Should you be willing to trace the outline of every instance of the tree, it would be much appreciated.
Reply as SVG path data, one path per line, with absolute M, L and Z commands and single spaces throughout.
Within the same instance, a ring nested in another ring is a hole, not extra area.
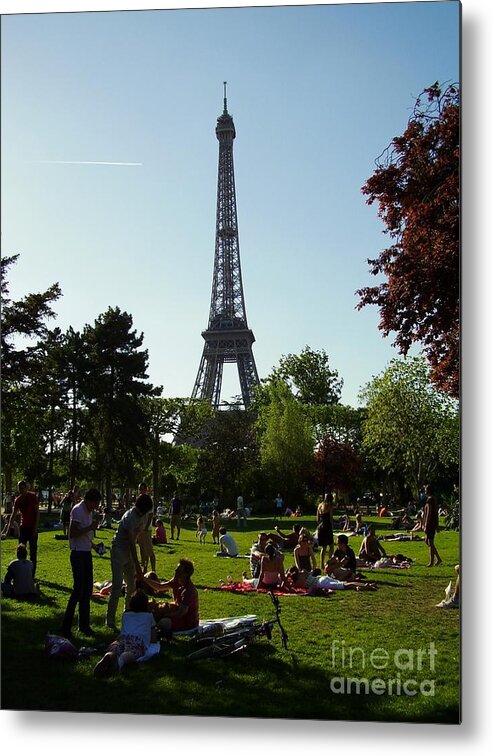
M 314 441 L 312 425 L 306 408 L 291 392 L 288 386 L 281 380 L 274 380 L 268 386 L 271 401 L 261 406 L 257 420 L 257 429 L 259 436 L 261 466 L 271 483 L 271 490 L 284 491 L 287 499 L 292 504 L 295 496 L 299 495 L 303 484 L 310 475 L 313 462 Z
M 430 380 L 429 369 L 423 358 L 408 358 L 404 360 L 392 360 L 386 370 L 370 382 L 360 396 L 367 404 L 367 416 L 364 426 L 363 449 L 371 459 L 384 470 L 396 477 L 401 476 L 417 497 L 419 489 L 426 483 L 439 477 L 443 469 L 448 469 L 455 479 L 458 473 L 459 457 L 459 421 L 457 405 L 448 395 L 435 389 Z
M 363 437 L 363 423 L 366 415 L 366 411 L 363 407 L 354 408 L 348 405 L 338 404 L 332 404 L 330 405 L 317 405 L 310 409 L 310 413 L 313 422 L 316 435 L 318 441 L 322 442 L 325 437 L 329 437 L 334 440 L 342 444 L 350 444 L 357 451 L 360 449 Z
M 205 439 L 199 455 L 197 473 L 202 489 L 207 491 L 212 498 L 213 493 L 218 493 L 222 501 L 236 502 L 237 495 L 250 493 L 250 482 L 252 473 L 259 464 L 258 445 L 254 423 L 254 414 L 249 410 L 233 406 L 229 410 L 215 411 L 213 419 L 209 421 Z
M 41 421 L 45 447 L 47 447 L 47 469 L 43 470 L 40 478 L 43 488 L 48 488 L 48 511 L 51 511 L 53 487 L 61 482 L 54 473 L 56 456 L 59 456 L 64 444 L 68 417 L 68 400 L 67 385 L 63 368 L 65 353 L 65 346 L 64 337 L 59 328 L 55 328 L 47 336 L 41 346 L 40 368 L 33 380 L 31 393 L 33 401 L 29 411 L 38 415 Z
M 148 452 L 150 452 L 150 467 L 152 471 L 152 476 L 154 495 L 158 495 L 163 467 L 167 466 L 166 462 L 172 459 L 174 465 L 182 458 L 185 462 L 185 467 L 189 469 L 189 457 L 185 454 L 180 457 L 179 453 L 175 455 L 170 453 L 171 438 L 179 433 L 186 439 L 196 439 L 204 436 L 205 430 L 213 415 L 213 411 L 210 402 L 201 399 L 193 400 L 182 398 L 166 398 L 158 396 L 144 397 L 143 406 L 149 422 Z M 181 444 L 186 443 L 182 439 Z
M 119 475 L 121 480 L 134 483 L 134 461 L 141 460 L 147 439 L 148 429 L 148 418 L 142 406 L 142 398 L 157 393 L 152 385 L 146 382 L 148 353 L 140 348 L 143 343 L 143 334 L 138 335 L 132 328 L 133 323 L 131 315 L 117 308 L 110 308 L 96 320 L 94 326 L 85 326 L 83 337 L 87 344 L 89 379 L 85 387 L 85 398 L 87 402 L 92 444 L 96 455 L 96 466 L 105 485 L 107 506 L 111 505 L 112 487 L 111 483 L 113 474 Z
M 361 463 L 351 444 L 335 440 L 335 439 L 327 435 L 321 442 L 315 454 L 315 468 L 317 481 L 321 492 L 325 494 L 331 490 L 349 492 L 359 480 L 361 475 Z
M 278 367 L 273 369 L 272 373 L 267 380 L 281 379 L 287 383 L 296 398 L 304 404 L 314 405 L 331 404 L 336 404 L 340 398 L 343 382 L 338 376 L 338 372 L 330 368 L 328 356 L 324 349 L 316 351 L 307 346 L 297 355 L 293 354 L 283 355 L 280 360 Z
M 12 491 L 12 476 L 22 461 L 23 470 L 18 471 L 24 475 L 28 466 L 35 461 L 42 451 L 38 420 L 30 405 L 31 397 L 30 388 L 34 378 L 42 367 L 40 361 L 40 346 L 50 332 L 45 322 L 56 315 L 50 305 L 62 295 L 58 283 L 48 288 L 45 292 L 25 295 L 22 299 L 14 301 L 10 298 L 7 278 L 9 267 L 17 262 L 19 255 L 3 258 L 0 262 L 0 286 L 2 313 L 1 346 L 2 360 L 2 466 L 5 473 L 5 483 L 7 492 Z
M 455 398 L 459 396 L 459 259 L 460 120 L 459 91 L 457 86 L 451 85 L 442 90 L 438 82 L 425 90 L 416 102 L 413 114 L 403 135 L 394 139 L 378 161 L 376 171 L 362 188 L 369 205 L 378 200 L 380 216 L 393 243 L 376 258 L 368 261 L 372 275 L 383 274 L 387 279 L 378 285 L 361 289 L 356 293 L 360 296 L 359 309 L 368 304 L 376 304 L 380 309 L 380 328 L 386 337 L 392 330 L 397 334 L 394 344 L 404 356 L 415 341 L 423 345 L 425 355 L 431 367 L 430 378 L 436 386 Z

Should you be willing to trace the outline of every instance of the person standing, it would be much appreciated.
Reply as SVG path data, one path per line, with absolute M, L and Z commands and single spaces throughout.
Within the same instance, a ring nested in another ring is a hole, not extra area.
M 237 496 L 237 509 L 236 507 L 237 523 L 238 527 L 242 527 L 242 526 L 246 525 L 245 509 L 244 504 L 244 500 L 242 495 Z
M 323 501 L 319 505 L 317 511 L 317 536 L 318 544 L 321 548 L 321 555 L 320 562 L 322 571 L 325 566 L 325 555 L 328 546 L 329 548 L 329 560 L 332 555 L 334 547 L 333 524 L 333 497 L 331 492 L 325 494 Z
M 61 519 L 63 527 L 63 535 L 67 537 L 69 536 L 70 516 L 71 510 L 75 503 L 73 490 L 69 490 L 67 494 L 66 493 L 61 502 L 60 507 Z
M 72 625 L 77 604 L 79 605 L 78 624 L 80 632 L 86 635 L 95 635 L 90 625 L 90 601 L 93 589 L 93 569 L 92 554 L 94 533 L 97 526 L 93 519 L 93 512 L 99 505 L 101 501 L 101 493 L 96 488 L 91 488 L 86 493 L 83 500 L 73 507 L 70 514 L 69 536 L 70 554 L 70 560 L 73 577 L 73 588 L 66 609 L 62 624 L 62 631 L 65 637 L 72 638 Z
M 154 512 L 153 507 L 148 514 L 146 523 L 144 527 L 140 532 L 138 536 L 138 541 L 140 552 L 142 568 L 144 573 L 147 572 L 147 569 L 149 562 L 151 571 L 156 572 L 156 556 L 153 548 L 152 533 Z M 148 485 L 144 482 L 139 485 L 139 491 L 140 495 L 144 494 L 148 494 Z
M 278 519 L 277 518 L 281 519 L 283 511 L 284 503 L 280 493 L 278 493 L 274 503 L 275 503 L 274 520 Z
M 170 516 L 170 523 L 171 539 L 175 539 L 175 529 L 176 527 L 177 535 L 176 540 L 179 540 L 180 535 L 181 519 L 182 503 L 175 492 L 171 501 L 170 506 L 169 512 Z
M 29 556 L 33 566 L 33 579 L 35 575 L 37 563 L 37 552 L 39 521 L 40 517 L 39 504 L 38 498 L 34 492 L 28 490 L 26 482 L 22 480 L 18 482 L 18 489 L 19 493 L 14 502 L 13 510 L 8 523 L 7 532 L 9 532 L 13 521 L 20 512 L 20 523 L 19 542 L 25 545 L 29 544 Z
M 221 526 L 220 523 L 220 515 L 218 510 L 214 509 L 212 513 L 212 534 L 213 544 L 219 544 L 219 531 Z
M 436 561 L 436 566 L 440 565 L 442 561 L 434 543 L 434 539 L 439 526 L 438 503 L 433 494 L 433 489 L 431 485 L 427 485 L 425 488 L 426 502 L 424 507 L 422 527 L 425 533 L 425 540 L 430 552 L 428 567 L 432 567 Z
M 152 511 L 153 505 L 151 498 L 146 494 L 141 494 L 137 499 L 134 506 L 125 512 L 119 524 L 111 546 L 111 558 L 112 584 L 106 616 L 106 626 L 116 630 L 116 613 L 124 579 L 126 584 L 125 601 L 125 610 L 129 609 L 130 596 L 134 593 L 136 576 L 140 579 L 143 575 L 142 569 L 138 559 L 136 545 L 138 533 L 146 526 L 148 512 Z

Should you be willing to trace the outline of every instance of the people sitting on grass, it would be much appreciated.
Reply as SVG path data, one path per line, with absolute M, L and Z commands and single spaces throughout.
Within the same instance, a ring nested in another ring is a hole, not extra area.
M 325 572 L 337 579 L 345 581 L 354 579 L 357 571 L 356 558 L 354 551 L 348 546 L 348 536 L 344 534 L 339 534 L 337 541 L 337 548 L 333 555 L 329 559 L 324 567 Z
M 366 536 L 368 533 L 368 526 L 363 522 L 363 518 L 361 513 L 357 513 L 355 517 L 355 522 L 354 533 L 357 535 L 361 535 Z
M 381 558 L 386 556 L 385 550 L 377 538 L 375 532 L 375 527 L 373 523 L 368 526 L 368 533 L 363 540 L 358 555 L 359 558 L 367 562 L 376 562 Z
M 272 542 L 268 542 L 265 548 L 265 553 L 261 560 L 259 577 L 251 579 L 247 578 L 245 573 L 243 573 L 243 582 L 253 586 L 255 588 L 273 589 L 279 587 L 283 587 L 285 582 L 284 557 Z
M 216 553 L 216 556 L 221 557 L 237 557 L 239 552 L 238 547 L 233 537 L 227 532 L 225 527 L 221 527 L 219 531 L 219 539 L 220 551 Z
M 174 576 L 170 581 L 161 582 L 147 577 L 143 579 L 144 584 L 156 594 L 167 592 L 171 587 L 173 594 L 173 602 L 154 603 L 152 610 L 159 630 L 169 632 L 193 629 L 199 625 L 199 605 L 198 592 L 191 579 L 194 572 L 194 563 L 187 559 L 180 559 L 175 571 Z
M 341 516 L 339 523 L 340 527 L 342 528 L 343 532 L 346 532 L 351 531 L 351 526 L 350 517 L 348 513 L 346 512 L 345 514 Z
M 275 532 L 268 534 L 267 538 L 277 545 L 282 551 L 292 551 L 298 543 L 301 525 L 298 523 L 293 524 L 291 532 L 287 534 L 282 533 L 277 524 L 275 527 Z
M 119 637 L 111 643 L 105 654 L 96 665 L 93 671 L 95 677 L 105 677 L 109 676 L 118 670 L 122 671 L 127 666 L 134 663 L 147 652 L 151 643 L 157 642 L 157 632 L 155 620 L 150 610 L 149 599 L 144 591 L 137 589 L 131 596 L 129 602 L 129 609 L 122 614 L 122 628 Z
M 250 550 L 250 569 L 252 578 L 258 578 L 260 574 L 261 559 L 265 554 L 265 548 L 269 539 L 265 532 L 261 532 L 258 534 L 257 541 L 252 546 Z
M 167 538 L 166 530 L 162 520 L 158 519 L 156 522 L 156 526 L 154 535 L 152 540 L 154 545 L 163 545 L 168 543 Z
M 2 515 L 2 524 L 1 539 L 3 540 L 11 537 L 12 538 L 18 539 L 20 534 L 20 530 L 18 522 L 14 519 L 9 526 L 9 515 L 5 514 L 6 515 Z
M 306 528 L 302 528 L 300 531 L 298 543 L 293 552 L 295 563 L 299 570 L 305 570 L 309 571 L 316 568 L 316 560 L 313 548 L 313 543 L 309 532 Z
M 4 581 L 1 585 L 2 595 L 12 598 L 22 599 L 35 597 L 39 595 L 39 589 L 33 578 L 33 565 L 31 561 L 27 559 L 27 547 L 22 543 L 17 546 L 16 553 L 16 559 L 11 561 L 8 565 Z
M 292 551 L 298 543 L 300 535 L 301 525 L 297 522 L 293 524 L 290 533 L 283 533 L 277 524 L 274 528 L 275 532 L 267 534 L 267 540 L 272 541 L 282 551 Z
M 321 590 L 342 590 L 373 591 L 377 589 L 376 583 L 338 580 L 327 574 L 322 575 L 318 568 L 312 571 L 300 570 L 295 565 L 288 570 L 288 578 L 291 585 L 296 588 L 307 588 L 309 593 L 316 593 Z

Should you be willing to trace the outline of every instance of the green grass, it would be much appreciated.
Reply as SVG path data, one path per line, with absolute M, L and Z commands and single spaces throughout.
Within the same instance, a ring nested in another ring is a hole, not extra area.
M 277 629 L 270 643 L 263 637 L 245 653 L 229 658 L 188 663 L 184 658 L 192 649 L 192 640 L 182 637 L 162 646 L 161 654 L 148 663 L 131 668 L 125 676 L 102 681 L 93 679 L 92 669 L 98 656 L 74 662 L 55 661 L 44 656 L 44 643 L 47 632 L 58 633 L 71 586 L 68 542 L 56 540 L 52 531 L 39 534 L 38 574 L 43 592 L 37 603 L 22 603 L 2 598 L 2 708 L 27 710 L 207 715 L 455 723 L 459 721 L 460 624 L 459 611 L 435 609 L 451 577 L 460 552 L 457 532 L 440 531 L 436 542 L 444 563 L 439 568 L 426 568 L 428 552 L 424 542 L 387 544 L 387 552 L 401 552 L 416 560 L 410 570 L 380 570 L 371 572 L 380 589 L 374 593 L 339 592 L 327 598 L 301 597 L 281 599 L 282 621 L 289 635 L 288 651 L 282 649 Z M 199 589 L 201 618 L 255 613 L 264 620 L 273 616 L 271 601 L 266 594 L 237 595 L 215 589 L 229 575 L 238 580 L 249 561 L 215 558 L 210 533 L 205 547 L 196 542 L 193 523 L 182 529 L 182 540 L 156 549 L 159 577 L 170 577 L 179 557 L 187 556 L 195 561 L 195 583 Z M 399 672 L 393 655 L 403 648 L 414 654 L 412 671 L 400 671 L 401 681 L 416 679 L 418 687 L 426 680 L 434 680 L 433 695 L 416 694 L 338 693 L 342 678 L 381 678 L 387 684 Z M 77 645 L 95 645 L 103 650 L 113 637 L 104 626 L 106 601 L 93 599 L 91 623 L 99 637 L 89 643 L 74 630 Z M 247 529 L 239 533 L 232 523 L 230 527 L 243 552 L 248 551 L 256 531 L 273 527 L 271 519 L 250 519 Z M 95 580 L 111 578 L 109 553 L 102 557 L 94 556 Z M 417 669 L 417 650 L 428 650 L 432 641 L 436 646 L 435 669 L 430 671 L 430 656 L 423 656 L 422 669 Z M 379 648 L 388 652 L 388 666 L 382 670 L 374 667 L 370 653 Z M 9 540 L 2 542 L 3 568 L 15 555 L 16 542 Z M 108 547 L 113 533 L 103 531 L 103 540 Z M 350 538 L 356 552 L 362 538 Z M 301 521 L 313 530 L 313 517 Z M 349 665 L 349 649 L 353 655 L 352 669 Z M 333 654 L 333 641 L 340 642 Z M 338 649 L 346 650 L 345 660 Z M 287 554 L 286 567 L 292 561 Z

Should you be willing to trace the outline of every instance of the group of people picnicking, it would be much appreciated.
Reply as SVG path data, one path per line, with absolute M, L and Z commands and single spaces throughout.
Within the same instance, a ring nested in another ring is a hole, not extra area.
M 111 546 L 111 585 L 106 615 L 106 625 L 117 633 L 116 612 L 125 582 L 125 606 L 120 633 L 95 668 L 95 674 L 103 676 L 140 658 L 159 633 L 193 629 L 200 623 L 198 593 L 192 581 L 195 566 L 189 559 L 180 559 L 172 580 L 160 581 L 156 573 L 156 558 L 152 545 L 168 542 L 162 519 L 155 520 L 153 503 L 146 484 L 142 483 L 133 506 L 125 511 L 117 527 Z M 261 532 L 250 550 L 250 576 L 243 572 L 243 580 L 255 588 L 303 588 L 313 593 L 321 589 L 342 590 L 376 590 L 376 585 L 363 579 L 359 572 L 355 552 L 350 548 L 348 531 L 339 534 L 334 543 L 333 496 L 327 493 L 318 507 L 316 537 L 296 522 L 290 532 L 284 534 L 277 525 L 271 533 Z M 96 488 L 89 488 L 81 500 L 76 488 L 61 500 L 61 515 L 69 539 L 73 586 L 62 622 L 62 633 L 70 640 L 77 606 L 79 631 L 88 637 L 95 634 L 90 625 L 90 601 L 93 591 L 93 575 L 92 552 L 95 548 L 94 539 L 100 523 L 93 513 L 101 506 L 102 495 Z M 19 493 L 4 529 L 7 533 L 20 515 L 18 557 L 10 563 L 2 587 L 2 594 L 20 598 L 37 595 L 39 588 L 35 581 L 39 519 L 39 502 L 35 493 L 28 490 L 24 480 L 18 483 Z M 424 531 L 430 552 L 429 566 L 442 563 L 434 542 L 438 526 L 438 508 L 430 485 L 426 489 L 427 497 L 420 526 Z M 360 514 L 352 532 L 365 535 L 357 557 L 367 563 L 376 562 L 387 555 L 373 524 L 364 525 Z M 212 513 L 212 540 L 220 546 L 217 556 L 238 557 L 239 549 L 232 535 L 222 526 L 219 511 L 215 509 Z M 180 539 L 182 504 L 175 493 L 169 509 L 171 539 Z M 206 519 L 200 515 L 197 519 L 197 538 L 204 544 L 207 532 Z M 448 604 L 441 602 L 438 606 L 458 606 L 459 582 L 458 576 L 454 593 Z M 149 598 L 169 591 L 173 592 L 173 602 L 160 602 Z M 294 564 L 285 569 L 285 554 L 292 552 Z M 314 550 L 315 542 L 320 552 L 320 568 Z

